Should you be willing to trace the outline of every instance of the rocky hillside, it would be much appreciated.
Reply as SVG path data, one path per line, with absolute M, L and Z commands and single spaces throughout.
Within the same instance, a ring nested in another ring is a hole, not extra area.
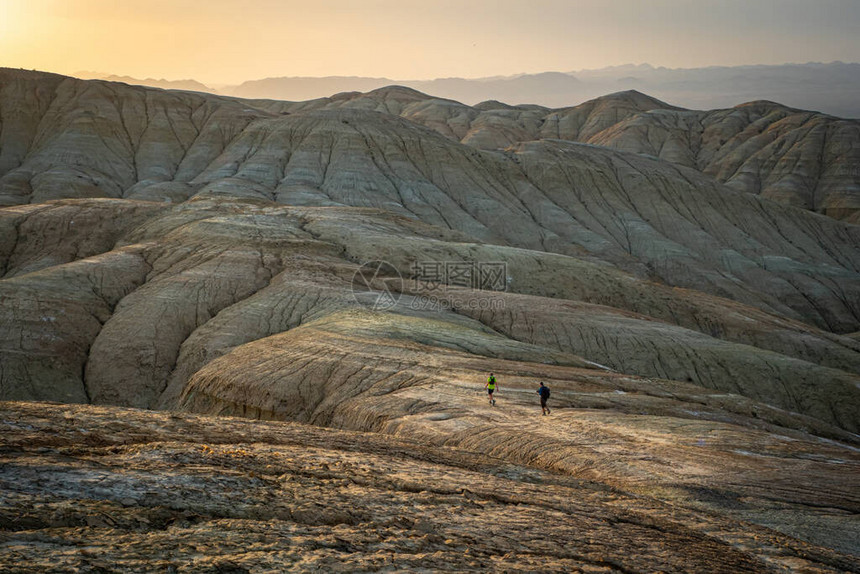
M 472 334 L 489 328 L 512 340 L 558 353 L 569 353 L 632 374 L 673 379 L 737 392 L 856 431 L 858 348 L 856 338 L 839 336 L 860 328 L 860 228 L 726 188 L 693 170 L 637 155 L 555 139 L 520 143 L 503 151 L 476 150 L 417 124 L 409 106 L 433 102 L 420 94 L 394 89 L 347 98 L 344 106 L 308 102 L 307 109 L 273 110 L 238 100 L 11 71 L 2 87 L 4 117 L 0 153 L 7 201 L 30 203 L 0 211 L 4 369 L 0 375 L 4 397 L 109 402 L 140 406 L 170 405 L 163 393 L 176 399 L 192 375 L 210 359 L 242 344 L 292 329 L 311 318 L 364 305 L 353 297 L 351 279 L 357 263 L 382 258 L 410 279 L 398 290 L 421 289 L 423 263 L 501 264 L 505 274 L 496 311 L 425 312 L 444 322 L 469 317 Z M 247 317 L 246 307 L 269 315 L 273 305 L 286 308 L 272 319 L 241 326 L 224 324 L 230 316 Z M 604 101 L 591 109 L 580 133 L 603 133 Z M 627 113 L 657 102 L 635 97 Z
M 535 106 L 512 106 L 492 101 L 470 107 L 453 101 L 436 99 L 404 88 L 385 88 L 366 94 L 344 94 L 307 103 L 266 105 L 271 109 L 348 108 L 371 109 L 396 114 L 436 130 L 453 139 L 481 149 L 500 149 L 530 140 L 560 139 L 598 145 L 658 158 L 697 170 L 736 190 L 757 194 L 787 204 L 856 223 L 860 221 L 860 121 L 835 118 L 821 113 L 792 109 L 774 102 L 757 101 L 724 110 L 698 111 L 677 108 L 633 90 L 604 96 L 571 108 L 551 109 Z
M 432 109 L 464 107 L 397 88 L 299 104 L 250 101 L 21 72 L 4 72 L 0 80 L 0 257 L 0 398 L 121 406 L 296 422 L 352 431 L 374 431 L 414 445 L 460 458 L 486 453 L 497 467 L 539 473 L 543 485 L 590 484 L 640 501 L 651 521 L 668 509 L 685 513 L 682 538 L 721 548 L 699 552 L 703 571 L 725 559 L 725 572 L 793 567 L 817 571 L 855 567 L 844 554 L 857 554 L 857 452 L 860 436 L 860 227 L 733 188 L 678 162 L 557 138 L 513 138 L 501 149 L 469 144 L 470 123 L 459 138 L 454 119 L 432 123 Z M 560 554 L 526 545 L 520 568 L 570 570 L 584 561 L 611 571 L 680 570 L 677 548 L 654 555 L 643 537 L 642 555 L 664 558 L 627 564 L 621 543 L 599 564 L 583 549 Z M 578 133 L 608 134 L 660 102 L 633 94 L 610 122 L 611 97 L 582 108 Z M 79 417 L 83 434 L 103 435 L 120 410 L 63 406 L 49 416 Z M 64 503 L 33 487 L 15 505 L 40 504 L 27 528 L 11 521 L 5 530 L 53 528 L 49 505 Z M 249 428 L 293 429 L 289 433 L 324 433 L 298 426 L 246 427 L 221 441 L 254 459 L 252 473 L 269 447 L 247 447 Z M 542 379 L 553 388 L 553 414 L 540 418 L 533 387 Z M 751 524 L 783 533 L 757 547 L 736 537 Z M 24 432 L 34 425 L 27 407 L 8 405 L 10 428 Z M 482 396 L 482 383 L 493 370 L 502 384 L 495 409 Z M 267 504 L 253 501 L 243 515 L 197 514 L 243 521 L 259 516 Z M 163 415 L 121 411 L 146 426 L 174 423 Z M 461 563 L 464 569 L 486 570 L 497 548 L 486 546 L 484 558 Z M 187 444 L 168 447 L 176 461 L 202 455 Z M 474 110 L 476 122 L 503 108 L 488 103 Z M 415 479 L 430 484 L 449 471 L 442 468 Z M 319 455 L 347 462 L 338 445 Z M 359 439 L 330 432 L 333 446 Z M 347 536 L 351 548 L 383 550 Z M 99 507 L 115 495 L 85 495 Z M 292 507 L 281 516 L 303 528 Z M 451 551 L 429 541 L 443 562 Z M 440 518 L 430 509 L 411 523 Z M 559 500 L 581 495 L 558 487 Z M 534 110 L 505 110 L 521 120 Z M 571 549 L 575 534 L 558 532 Z M 515 475 L 511 488 L 523 487 L 524 475 Z M 214 532 L 240 524 L 211 523 Z M 386 491 L 380 482 L 361 487 Z
M 171 92 L 6 69 L 0 71 L 0 113 L 6 145 L 0 147 L 0 206 L 60 196 L 126 196 L 142 185 L 161 184 L 163 193 L 182 195 L 182 186 L 164 184 L 199 181 L 210 164 L 254 120 L 265 122 L 285 114 L 334 109 L 371 110 L 400 117 L 431 128 L 452 139 L 483 150 L 503 149 L 526 141 L 559 139 L 593 144 L 661 159 L 699 171 L 731 188 L 855 223 L 860 222 L 860 122 L 794 109 L 772 102 L 757 101 L 724 110 L 696 111 L 677 108 L 633 90 L 594 99 L 572 108 L 552 109 L 536 106 L 513 106 L 491 101 L 472 107 L 400 87 L 381 88 L 368 93 L 345 93 L 329 98 L 293 103 L 263 100 L 238 100 L 194 93 Z

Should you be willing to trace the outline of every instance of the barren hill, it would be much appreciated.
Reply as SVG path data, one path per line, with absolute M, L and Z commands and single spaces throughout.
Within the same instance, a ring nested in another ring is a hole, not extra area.
M 554 110 L 537 106 L 510 106 L 492 101 L 471 107 L 453 101 L 434 98 L 408 88 L 387 86 L 368 93 L 344 93 L 333 97 L 295 103 L 260 100 L 247 101 L 188 93 L 156 91 L 107 83 L 77 81 L 56 76 L 33 83 L 38 74 L 6 70 L 3 90 L 6 110 L 19 106 L 17 99 L 34 88 L 38 93 L 24 107 L 25 113 L 7 116 L 6 138 L 16 140 L 0 159 L 0 206 L 21 203 L 33 192 L 37 200 L 50 190 L 61 168 L 74 165 L 69 183 L 85 194 L 125 195 L 135 183 L 198 180 L 208 164 L 253 120 L 292 113 L 341 109 L 376 111 L 429 127 L 454 140 L 485 150 L 503 149 L 527 141 L 557 139 L 588 143 L 658 158 L 696 170 L 736 190 L 757 194 L 786 204 L 857 223 L 860 206 L 860 120 L 843 120 L 818 113 L 792 109 L 772 102 L 753 102 L 730 109 L 705 112 L 679 109 L 633 90 L 598 98 L 575 107 Z M 91 152 L 101 153 L 103 146 L 120 146 L 99 160 L 115 159 L 133 169 L 120 173 L 117 166 L 98 166 L 74 154 L 85 155 L 64 130 L 73 117 L 80 123 L 88 106 L 95 117 L 79 136 L 89 132 Z M 170 155 L 170 165 L 148 168 L 162 151 Z M 38 122 L 47 131 L 36 141 L 34 131 Z M 31 107 L 50 103 L 50 111 Z M 225 133 L 206 133 L 216 125 Z M 36 155 L 22 165 L 23 154 Z M 156 141 L 173 149 L 152 147 Z M 122 88 L 122 98 L 110 93 Z M 42 111 L 51 112 L 43 123 Z
M 696 536 L 738 546 L 736 520 L 776 529 L 787 538 L 732 557 L 740 570 L 801 566 L 815 572 L 856 566 L 840 553 L 855 554 L 860 417 L 860 231 L 860 227 L 731 187 L 683 162 L 574 141 L 632 133 L 649 115 L 679 119 L 690 114 L 638 93 L 618 94 L 566 111 L 488 103 L 472 108 L 398 87 L 301 103 L 252 101 L 5 70 L 0 79 L 0 229 L 0 398 L 120 406 L 269 419 L 380 433 L 459 453 L 483 452 L 503 464 L 592 482 L 643 500 L 651 520 L 665 503 L 688 512 L 714 512 L 717 530 L 699 524 Z M 540 417 L 533 389 L 539 379 L 551 384 L 555 409 L 550 417 Z M 73 408 L 92 431 L 119 411 Z M 502 381 L 496 408 L 480 392 L 489 370 Z M 681 571 L 675 548 L 665 560 L 632 567 Z M 540 137 L 551 114 L 559 116 L 555 133 Z M 612 558 L 606 571 L 630 569 Z M 724 122 L 747 130 L 730 112 Z M 855 146 L 849 121 L 843 140 Z M 228 443 L 254 442 L 236 435 Z
M 346 108 L 371 109 L 398 115 L 436 130 L 453 139 L 480 149 L 503 149 L 523 141 L 557 139 L 587 143 L 654 157 L 695 169 L 732 188 L 856 223 L 860 207 L 860 120 L 845 120 L 819 113 L 792 109 L 774 102 L 756 101 L 725 110 L 699 111 L 680 109 L 633 90 L 601 97 L 571 108 L 551 109 L 534 106 L 512 106 L 490 101 L 471 107 L 448 100 L 435 99 L 406 88 L 383 88 L 367 94 L 349 94 L 298 104 L 268 104 L 269 109 L 296 110 Z

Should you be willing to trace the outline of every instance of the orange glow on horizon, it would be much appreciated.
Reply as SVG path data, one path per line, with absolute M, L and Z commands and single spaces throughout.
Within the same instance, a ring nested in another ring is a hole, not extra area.
M 648 62 L 671 67 L 842 60 L 860 61 L 860 46 L 852 32 L 860 22 L 860 5 L 846 0 L 822 0 L 830 9 L 814 6 L 805 9 L 802 0 L 761 0 L 755 3 L 679 0 L 658 0 L 650 4 L 635 0 L 535 0 L 527 4 L 516 0 L 363 0 L 317 0 L 311 3 L 292 0 L 250 0 L 242 4 L 226 0 L 122 0 L 0 0 L 0 66 L 32 68 L 67 74 L 92 71 L 146 78 L 195 79 L 213 85 L 277 76 L 355 75 L 407 80 L 457 76 L 479 77 L 554 70 L 563 72 L 628 63 Z M 778 17 L 768 17 L 767 4 L 782 7 Z M 739 6 L 746 6 L 748 23 L 735 13 Z

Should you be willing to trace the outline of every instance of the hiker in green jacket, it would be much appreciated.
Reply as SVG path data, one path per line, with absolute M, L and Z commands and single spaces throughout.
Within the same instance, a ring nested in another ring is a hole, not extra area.
M 493 373 L 490 373 L 487 382 L 485 386 L 488 392 L 489 402 L 491 405 L 495 405 L 495 400 L 493 397 L 494 391 L 497 390 L 498 386 L 496 379 Z

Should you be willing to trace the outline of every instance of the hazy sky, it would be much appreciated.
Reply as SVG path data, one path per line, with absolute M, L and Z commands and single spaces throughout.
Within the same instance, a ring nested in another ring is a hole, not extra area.
M 860 61 L 860 0 L 268 0 L 0 0 L 0 66 L 32 68 L 68 74 L 83 70 L 168 79 L 194 78 L 209 84 L 232 83 L 264 77 L 346 75 L 381 76 L 401 80 L 456 76 L 475 77 L 546 71 L 564 71 L 643 62 L 670 67 L 823 61 Z

